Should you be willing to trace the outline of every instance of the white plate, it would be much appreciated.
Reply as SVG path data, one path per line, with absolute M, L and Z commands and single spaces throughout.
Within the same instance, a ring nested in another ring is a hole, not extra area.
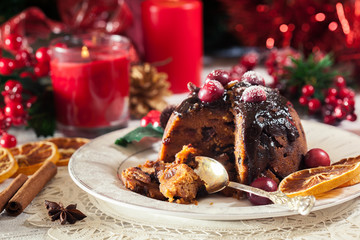
M 147 213 L 207 220 L 240 220 L 293 215 L 298 213 L 289 210 L 285 207 L 273 204 L 264 206 L 253 206 L 246 200 L 238 200 L 214 194 L 199 200 L 198 205 L 185 205 L 160 201 L 146 197 L 126 189 L 118 178 L 118 174 L 127 167 L 143 164 L 147 159 L 155 161 L 160 144 L 158 142 L 154 144 L 148 143 L 132 144 L 125 148 L 114 145 L 114 140 L 128 132 L 132 129 L 123 129 L 99 137 L 84 146 L 74 153 L 69 163 L 69 173 L 75 183 L 86 192 L 101 200 L 114 204 L 119 207 L 120 212 L 122 208 L 131 209 L 138 213 L 146 211 Z M 343 158 L 360 155 L 360 136 L 355 135 L 338 128 L 315 122 L 303 121 L 303 125 L 306 135 L 309 149 L 317 147 L 327 150 L 333 162 Z M 360 184 L 349 187 L 335 190 L 321 196 L 317 200 L 313 211 L 331 207 L 352 199 L 360 195 Z

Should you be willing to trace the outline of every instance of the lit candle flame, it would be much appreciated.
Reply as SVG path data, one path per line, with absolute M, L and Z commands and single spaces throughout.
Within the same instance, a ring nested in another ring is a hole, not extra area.
M 84 58 L 89 58 L 89 52 L 87 47 L 85 46 L 83 46 L 81 52 L 81 57 Z

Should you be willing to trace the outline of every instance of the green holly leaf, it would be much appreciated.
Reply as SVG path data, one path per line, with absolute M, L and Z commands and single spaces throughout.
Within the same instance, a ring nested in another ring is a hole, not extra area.
M 149 124 L 145 127 L 139 127 L 128 133 L 126 135 L 115 140 L 115 144 L 121 146 L 125 147 L 130 143 L 134 141 L 138 142 L 142 139 L 146 137 L 149 137 L 162 138 L 164 132 L 162 128 L 160 127 L 155 127 L 151 124 Z

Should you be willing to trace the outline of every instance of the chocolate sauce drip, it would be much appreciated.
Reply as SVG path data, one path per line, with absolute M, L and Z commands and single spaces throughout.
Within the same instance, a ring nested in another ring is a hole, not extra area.
M 239 87 L 233 89 L 232 95 L 233 101 L 233 108 L 236 114 L 242 115 L 243 122 L 242 131 L 243 131 L 246 159 L 244 159 L 244 164 L 248 166 L 248 173 L 247 182 L 250 183 L 264 171 L 269 166 L 269 162 L 274 158 L 276 149 L 284 147 L 278 140 L 278 138 L 286 138 L 287 142 L 291 143 L 299 137 L 299 133 L 294 123 L 287 104 L 287 99 L 280 95 L 276 89 L 264 88 L 267 94 L 267 98 L 266 101 L 260 102 L 245 102 L 240 99 L 245 88 L 237 88 Z

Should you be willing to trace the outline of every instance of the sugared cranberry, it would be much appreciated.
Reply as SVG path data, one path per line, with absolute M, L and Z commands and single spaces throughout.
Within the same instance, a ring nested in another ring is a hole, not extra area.
M 247 70 L 251 70 L 257 65 L 259 57 L 258 53 L 254 52 L 252 52 L 245 54 L 240 60 L 240 64 L 246 67 Z
M 346 108 L 342 105 L 339 105 L 334 108 L 333 116 L 337 118 L 338 119 L 344 119 L 346 117 L 347 113 L 347 112 Z
M 354 113 L 350 113 L 352 114 L 348 114 L 346 117 L 346 120 L 350 121 L 354 121 L 353 122 L 357 120 L 357 115 Z
M 199 91 L 198 94 L 199 99 L 204 102 L 208 102 L 209 103 L 221 98 L 225 91 L 223 86 L 219 81 L 213 80 L 209 80 L 205 82 L 205 83 Z
M 45 47 L 41 47 L 36 51 L 35 55 L 36 59 L 39 63 L 48 63 L 50 60 L 50 52 L 49 48 Z
M 256 85 L 260 85 L 265 86 L 265 81 L 263 77 L 258 73 L 254 71 L 248 71 L 244 73 L 241 79 L 241 81 L 251 83 L 249 84 Z
M 15 51 L 19 50 L 21 48 L 23 39 L 22 38 L 20 35 L 16 34 L 9 34 L 9 35 L 5 37 L 4 41 L 4 45 L 9 49 Z
M 218 70 L 214 70 L 206 76 L 206 81 L 210 80 L 214 80 L 218 81 L 224 86 L 226 86 L 229 81 L 230 83 L 231 79 L 229 73 L 227 71 L 220 69 L 216 69 Z
M 258 178 L 251 183 L 251 186 L 254 187 L 259 188 L 268 192 L 272 192 L 277 190 L 277 186 L 276 182 L 272 179 L 265 177 L 261 177 L 259 178 Z M 270 204 L 271 202 L 271 200 L 267 198 L 263 197 L 250 193 L 248 193 L 247 196 L 250 202 L 255 205 L 261 205 Z
M 309 99 L 308 105 L 309 111 L 314 112 L 318 111 L 321 107 L 321 103 L 319 99 L 314 98 L 310 100 Z
M 335 80 L 335 85 L 340 89 L 345 87 L 346 85 L 346 81 L 344 77 L 339 75 L 335 77 L 334 82 Z
M 240 81 L 241 78 L 243 74 L 247 71 L 245 67 L 241 64 L 238 64 L 233 66 L 230 72 L 230 75 L 232 79 L 235 79 Z
M 303 86 L 302 90 L 302 94 L 305 96 L 311 97 L 314 93 L 315 91 L 315 89 L 312 85 L 308 84 L 304 86 Z
M 241 98 L 244 102 L 261 102 L 266 100 L 267 98 L 265 90 L 261 87 L 257 86 L 253 86 L 246 88 Z
M 307 97 L 303 96 L 302 95 L 299 99 L 299 103 L 304 106 L 306 106 L 308 104 L 308 100 Z
M 312 168 L 322 166 L 329 166 L 330 164 L 330 158 L 327 152 L 322 149 L 318 148 L 313 148 L 306 153 L 304 160 L 306 166 L 310 168 Z
M 15 136 L 12 135 L 7 133 L 3 133 L 2 137 L 0 139 L 0 145 L 5 148 L 11 148 L 16 146 L 17 142 Z

